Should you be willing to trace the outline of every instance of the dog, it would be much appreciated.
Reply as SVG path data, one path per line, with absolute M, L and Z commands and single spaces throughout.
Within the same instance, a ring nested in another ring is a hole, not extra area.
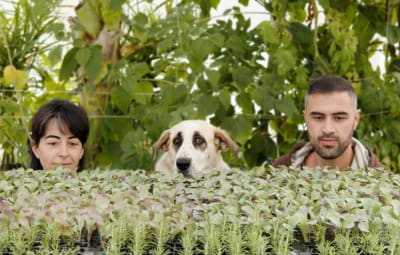
M 192 177 L 197 178 L 207 174 L 214 170 L 220 170 L 225 171 L 230 169 L 229 165 L 222 159 L 221 151 L 231 149 L 236 158 L 239 148 L 226 131 L 202 120 L 185 120 L 171 127 L 170 129 L 163 131 L 158 140 L 153 144 L 153 159 L 156 160 L 159 149 L 165 152 L 156 163 L 155 168 L 156 171 L 162 171 L 171 174 L 175 174 L 180 173 L 187 177 Z

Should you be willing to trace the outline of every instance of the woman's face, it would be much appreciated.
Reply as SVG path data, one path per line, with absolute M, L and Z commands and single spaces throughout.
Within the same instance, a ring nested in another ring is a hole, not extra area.
M 64 134 L 60 129 L 55 118 L 51 118 L 48 123 L 44 135 L 40 139 L 39 144 L 33 144 L 32 147 L 33 152 L 40 162 L 44 170 L 48 170 L 52 169 L 57 166 L 61 166 L 75 171 L 78 167 L 80 159 L 84 156 L 84 150 L 83 145 L 79 139 L 72 134 L 71 134 L 70 130 L 66 128 Z

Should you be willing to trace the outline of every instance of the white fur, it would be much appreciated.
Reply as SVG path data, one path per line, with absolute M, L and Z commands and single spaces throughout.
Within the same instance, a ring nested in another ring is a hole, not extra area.
M 238 146 L 223 129 L 218 128 L 202 120 L 187 120 L 179 123 L 162 133 L 160 137 L 153 147 L 153 154 L 155 159 L 159 150 L 166 151 L 156 163 L 155 168 L 158 171 L 163 171 L 171 174 L 175 174 L 180 172 L 187 176 L 194 177 L 202 176 L 214 170 L 229 170 L 230 168 L 221 155 L 221 151 L 227 149 L 231 149 L 236 155 L 239 148 Z M 184 171 L 180 170 L 177 165 L 181 159 L 190 160 L 190 166 Z M 180 146 L 174 145 L 173 141 L 179 137 L 182 142 Z M 200 145 L 195 146 L 195 141 L 200 141 L 204 138 L 205 143 Z M 195 136 L 197 139 L 192 138 Z

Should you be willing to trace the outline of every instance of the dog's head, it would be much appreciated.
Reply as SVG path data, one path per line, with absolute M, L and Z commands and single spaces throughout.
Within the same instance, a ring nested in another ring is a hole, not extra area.
M 153 147 L 153 157 L 156 158 L 159 150 L 165 151 L 164 155 L 160 158 L 156 164 L 156 170 L 164 171 L 172 173 L 181 173 L 187 176 L 196 177 L 205 174 L 213 169 L 224 170 L 229 169 L 229 167 L 222 158 L 220 152 L 224 150 L 231 149 L 236 157 L 239 147 L 223 129 L 218 128 L 202 120 L 187 120 L 181 122 L 162 133 L 160 137 Z

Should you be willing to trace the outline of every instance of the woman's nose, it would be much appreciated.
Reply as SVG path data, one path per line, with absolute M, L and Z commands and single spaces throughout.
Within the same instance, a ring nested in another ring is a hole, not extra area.
M 69 153 L 68 147 L 67 143 L 61 143 L 60 148 L 60 156 L 67 156 Z

